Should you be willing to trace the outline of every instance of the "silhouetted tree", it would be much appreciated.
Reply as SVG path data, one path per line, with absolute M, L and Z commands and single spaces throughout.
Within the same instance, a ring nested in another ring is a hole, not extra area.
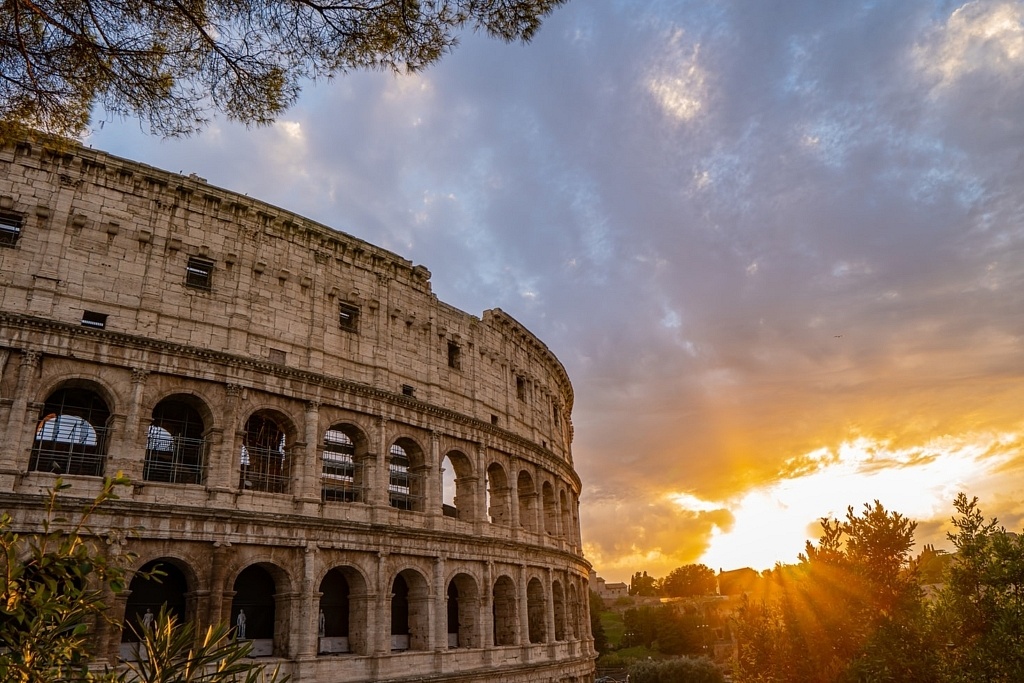
M 608 651 L 608 642 L 600 616 L 605 609 L 603 599 L 595 591 L 589 590 L 589 597 L 591 632 L 594 639 L 594 647 L 598 654 L 602 654 Z
M 714 594 L 716 590 L 716 575 L 712 569 L 703 564 L 689 564 L 674 569 L 662 581 L 662 593 L 671 597 L 688 597 Z
M 653 577 L 648 576 L 647 571 L 637 572 L 631 577 L 628 591 L 630 595 L 641 596 L 656 596 L 658 593 L 657 580 Z
M 470 28 L 504 40 L 529 40 L 539 28 L 542 18 L 566 0 L 349 0 L 341 4 L 312 0 L 190 0 L 179 2 L 148 0 L 63 0 L 59 2 L 4 0 L 0 12 L 0 138 L 22 136 L 26 127 L 66 136 L 82 133 L 96 104 L 113 114 L 137 116 L 153 131 L 165 135 L 189 134 L 202 128 L 211 109 L 222 111 L 231 119 L 254 125 L 268 123 L 295 102 L 303 79 L 328 77 L 354 69 L 420 69 L 438 60 L 456 44 L 458 31 Z

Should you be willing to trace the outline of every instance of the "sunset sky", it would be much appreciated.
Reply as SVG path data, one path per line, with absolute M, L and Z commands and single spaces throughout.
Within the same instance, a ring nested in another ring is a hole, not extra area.
M 794 561 L 821 518 L 875 499 L 919 521 L 918 540 L 943 546 L 955 493 L 979 496 L 983 511 L 1018 531 L 1024 520 L 1024 4 L 1007 2 L 575 0 L 553 12 L 531 45 L 508 45 L 470 33 L 442 63 L 416 76 L 359 72 L 306 87 L 300 103 L 271 127 L 250 130 L 218 120 L 198 138 L 166 141 L 141 135 L 137 122 L 106 122 L 85 140 L 101 149 L 260 198 L 397 252 L 432 271 L 432 288 L 442 300 L 473 314 L 499 307 L 525 324 L 562 360 L 575 386 L 574 460 L 585 485 L 580 508 L 587 559 L 611 582 L 643 569 L 658 577 L 689 561 L 726 569 Z

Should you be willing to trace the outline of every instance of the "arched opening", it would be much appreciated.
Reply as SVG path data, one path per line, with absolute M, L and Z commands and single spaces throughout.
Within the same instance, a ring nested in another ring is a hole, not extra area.
M 505 471 L 499 463 L 492 463 L 487 470 L 488 515 L 492 523 L 507 525 L 511 524 L 511 514 L 509 484 Z
M 569 588 L 569 634 L 572 639 L 579 639 L 580 635 L 579 627 L 580 613 L 576 587 L 574 584 L 570 583 Z
M 105 401 L 97 392 L 87 387 L 65 387 L 54 392 L 48 397 L 39 415 L 30 461 L 29 470 L 48 472 L 60 475 L 103 476 L 111 413 Z
M 253 640 L 252 656 L 269 656 L 273 654 L 273 643 L 275 635 L 276 605 L 276 583 L 270 572 L 260 565 L 251 565 L 243 570 L 234 581 L 233 589 L 235 593 L 232 602 L 231 616 L 235 639 L 241 640 Z
M 206 427 L 199 411 L 182 397 L 173 396 L 163 400 L 154 408 L 151 423 L 148 429 L 143 475 L 145 481 L 163 482 L 185 484 L 203 484 L 206 453 L 206 445 L 204 437 Z
M 359 502 L 365 500 L 364 487 L 363 461 L 365 454 L 365 439 L 360 431 L 351 425 L 339 423 L 333 426 L 325 432 L 321 450 L 322 470 L 321 481 L 322 501 L 327 502 Z
M 424 481 L 423 472 L 424 466 L 422 450 L 412 439 L 403 438 L 396 441 L 389 449 L 389 502 L 391 506 L 401 510 L 424 512 Z
M 392 585 L 391 616 L 391 650 L 396 651 L 429 649 L 430 625 L 428 588 L 425 580 L 416 570 L 406 569 L 396 576 Z
M 474 508 L 474 502 L 475 498 L 472 483 L 472 466 L 468 457 L 459 451 L 450 451 L 444 458 L 442 462 L 442 512 L 446 516 L 469 520 L 475 519 Z
M 251 416 L 246 422 L 240 458 L 239 489 L 275 493 L 288 493 L 290 478 L 290 459 L 288 455 L 288 444 L 283 421 L 267 413 L 258 413 Z
M 546 533 L 553 536 L 557 534 L 558 512 L 555 496 L 554 489 L 550 482 L 545 481 L 542 486 L 542 494 L 544 518 L 544 528 Z
M 566 641 L 566 617 L 564 591 L 560 582 L 556 579 L 552 584 L 552 595 L 554 619 L 555 641 Z
M 152 626 L 162 607 L 181 624 L 187 620 L 187 611 L 186 595 L 189 590 L 187 578 L 183 572 L 169 560 L 155 560 L 145 564 L 134 576 L 129 585 L 129 596 L 126 602 L 122 632 L 122 643 L 138 642 L 138 635 L 143 626 Z M 159 569 L 160 576 L 151 578 L 146 575 Z
M 560 493 L 560 502 L 561 520 L 562 524 L 561 529 L 561 536 L 567 539 L 571 539 L 571 517 L 566 493 L 563 489 Z
M 479 594 L 476 582 L 469 574 L 459 573 L 449 583 L 447 591 L 447 632 L 449 648 L 480 647 L 478 622 L 479 608 Z
M 321 595 L 319 603 L 318 621 L 319 653 L 341 653 L 350 651 L 349 635 L 350 631 L 350 586 L 342 568 L 332 568 L 323 579 L 319 588 Z
M 537 578 L 533 578 L 528 582 L 527 591 L 528 634 L 530 643 L 534 644 L 545 642 L 547 637 L 546 628 L 545 600 L 543 586 Z
M 495 646 L 507 646 L 516 645 L 518 641 L 518 621 L 517 598 L 515 584 L 509 576 L 501 576 L 495 582 L 492 593 L 493 639 Z
M 527 471 L 521 470 L 518 475 L 517 484 L 517 490 L 519 510 L 520 525 L 530 531 L 538 531 L 537 506 L 537 500 L 538 496 L 534 484 L 533 479 Z

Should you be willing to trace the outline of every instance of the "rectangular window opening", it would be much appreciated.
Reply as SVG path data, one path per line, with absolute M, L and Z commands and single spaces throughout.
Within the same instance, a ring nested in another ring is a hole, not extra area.
M 81 322 L 82 326 L 98 329 L 103 329 L 105 328 L 108 315 L 107 314 L 90 311 L 83 311 Z
M 402 393 L 404 396 L 413 397 L 415 396 L 415 389 L 412 385 L 402 384 Z
M 491 424 L 494 425 L 498 425 L 499 419 L 497 415 L 492 414 L 491 417 Z
M 455 369 L 461 369 L 461 350 L 458 344 L 449 341 L 447 346 L 448 348 L 448 367 Z
M 526 383 L 525 378 L 521 376 L 516 376 L 516 391 L 517 399 L 522 401 L 526 399 Z
M 339 302 L 339 324 L 341 329 L 352 332 L 358 332 L 359 307 L 345 302 Z
M 199 257 L 191 256 L 188 260 L 186 271 L 186 285 L 193 288 L 209 291 L 212 287 L 212 274 L 214 267 L 213 262 Z
M 0 247 L 14 247 L 21 233 L 23 221 L 22 217 L 18 214 L 6 213 L 0 213 Z
M 282 365 L 286 364 L 286 352 L 282 350 L 274 349 L 269 349 L 268 354 L 268 358 L 271 363 L 279 364 Z

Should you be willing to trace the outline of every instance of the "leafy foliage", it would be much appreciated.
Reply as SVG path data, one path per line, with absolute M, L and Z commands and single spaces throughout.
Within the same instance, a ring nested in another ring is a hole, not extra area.
M 629 680 L 635 683 L 721 683 L 725 680 L 722 670 L 707 658 L 690 659 L 686 658 L 668 660 L 639 662 L 629 667 Z
M 661 587 L 664 594 L 671 597 L 686 597 L 715 594 L 716 589 L 716 576 L 715 571 L 703 564 L 689 564 L 674 569 L 662 580 Z
M 47 683 L 69 679 L 89 680 L 87 644 L 90 627 L 104 617 L 103 587 L 117 594 L 124 589 L 125 570 L 122 562 L 107 555 L 87 530 L 88 519 L 102 503 L 116 499 L 115 487 L 128 482 L 119 476 L 106 479 L 101 492 L 75 522 L 60 516 L 59 494 L 70 486 L 58 479 L 50 493 L 41 534 L 24 536 L 14 532 L 9 513 L 0 514 L 0 547 L 2 551 L 0 581 L 0 646 L 8 650 L 0 660 L 0 680 L 24 683 Z
M 654 577 L 650 576 L 645 572 L 636 572 L 631 578 L 628 591 L 631 596 L 645 596 L 649 597 L 658 595 L 658 586 L 657 581 Z
M 89 671 L 91 631 L 101 619 L 107 619 L 103 593 L 119 594 L 125 590 L 126 566 L 136 558 L 130 553 L 114 557 L 103 551 L 102 540 L 89 531 L 88 522 L 102 504 L 117 499 L 116 487 L 130 484 L 121 474 L 105 480 L 100 493 L 74 520 L 61 515 L 60 494 L 70 487 L 58 478 L 49 494 L 41 534 L 19 534 L 14 530 L 11 515 L 0 513 L 0 646 L 6 650 L 0 661 L 0 681 L 7 683 L 102 683 L 285 683 L 275 670 L 267 679 L 261 665 L 244 659 L 250 654 L 251 642 L 230 640 L 228 626 L 210 627 L 198 640 L 192 624 L 179 624 L 162 609 L 152 629 L 142 628 L 135 660 L 120 671 Z M 159 572 L 151 572 L 144 577 L 158 581 Z
M 995 519 L 986 522 L 975 497 L 969 500 L 962 492 L 953 503 L 958 514 L 952 520 L 955 531 L 948 535 L 957 552 L 949 568 L 945 585 L 939 594 L 935 615 L 936 630 L 945 638 L 940 649 L 945 680 L 951 683 L 978 681 L 1005 683 L 1024 680 L 1024 540 L 1020 535 L 1008 533 Z
M 591 626 L 591 633 L 594 639 L 594 647 L 599 655 L 608 651 L 609 645 L 600 616 L 605 607 L 603 600 L 595 591 L 589 590 L 589 606 Z
M 263 667 L 246 660 L 252 650 L 252 641 L 232 641 L 230 628 L 225 624 L 208 628 L 203 636 L 198 640 L 192 623 L 179 624 L 173 615 L 162 608 L 151 627 L 141 626 L 136 632 L 139 638 L 133 649 L 133 657 L 116 679 L 118 683 L 286 683 L 288 676 L 281 677 L 276 668 L 268 678 Z
M 30 128 L 72 137 L 85 129 L 94 105 L 101 104 L 109 114 L 139 116 L 152 131 L 165 135 L 189 134 L 202 128 L 211 108 L 225 112 L 229 118 L 249 124 L 268 124 L 296 100 L 302 79 L 328 77 L 354 69 L 420 69 L 438 60 L 456 44 L 458 31 L 471 27 L 503 40 L 529 40 L 539 28 L 542 18 L 566 0 L 352 0 L 341 4 L 310 0 L 64 0 L 60 2 L 2 0 L 0 14 L 0 138 L 14 139 Z

